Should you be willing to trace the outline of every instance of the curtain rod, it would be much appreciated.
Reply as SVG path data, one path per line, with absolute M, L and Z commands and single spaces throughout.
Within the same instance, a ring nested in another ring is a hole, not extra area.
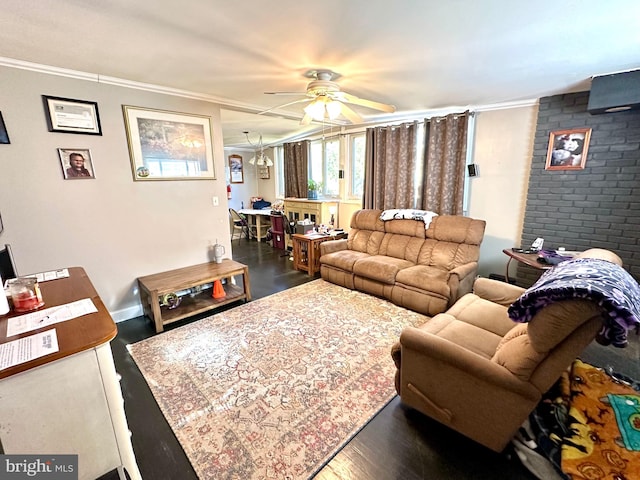
M 367 128 L 395 128 L 403 126 L 403 125 L 408 126 L 414 123 L 420 125 L 433 119 L 438 118 L 443 118 L 449 116 L 458 117 L 467 114 L 471 117 L 475 116 L 476 112 L 471 110 L 463 112 L 453 113 L 442 115 L 438 117 L 434 116 L 422 119 L 423 120 L 412 120 L 408 118 L 403 121 L 403 123 L 382 125 L 383 124 L 373 125 L 369 127 L 363 127 L 360 129 L 353 130 L 349 132 L 341 132 L 327 136 L 323 134 L 312 135 L 310 137 L 292 142 L 285 142 L 281 144 L 271 145 L 271 147 L 283 146 L 286 143 L 298 143 L 305 140 L 313 141 L 315 137 L 327 139 L 333 139 L 355 134 L 366 133 Z

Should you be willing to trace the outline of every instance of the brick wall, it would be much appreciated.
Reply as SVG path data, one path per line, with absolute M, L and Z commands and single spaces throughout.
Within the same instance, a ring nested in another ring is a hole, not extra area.
M 538 236 L 545 239 L 544 248 L 564 247 L 568 250 L 584 250 L 591 247 L 605 248 L 614 251 L 622 258 L 625 267 L 638 281 L 640 273 L 640 110 L 591 116 L 586 110 L 589 91 L 543 98 L 540 102 L 522 238 L 522 246 L 530 245 Z M 592 128 L 585 169 L 569 171 L 545 171 L 545 166 L 550 131 L 585 127 Z M 541 271 L 519 264 L 517 272 L 517 283 L 528 288 L 539 276 Z

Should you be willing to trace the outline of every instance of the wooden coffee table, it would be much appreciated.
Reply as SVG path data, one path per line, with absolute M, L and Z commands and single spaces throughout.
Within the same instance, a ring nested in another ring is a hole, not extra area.
M 247 266 L 229 259 L 225 259 L 220 263 L 211 262 L 159 273 L 138 278 L 139 290 L 145 315 L 153 320 L 157 333 L 162 332 L 164 325 L 240 300 L 251 301 L 249 272 Z M 184 291 L 191 289 L 195 291 L 181 296 L 181 302 L 178 307 L 172 309 L 160 305 L 162 296 L 171 293 Z M 223 286 L 226 294 L 223 298 L 212 298 L 212 285 L 215 280 L 227 280 Z M 242 286 L 233 284 L 230 280 L 237 275 L 242 275 L 243 279 Z M 196 287 L 207 287 L 200 289 Z

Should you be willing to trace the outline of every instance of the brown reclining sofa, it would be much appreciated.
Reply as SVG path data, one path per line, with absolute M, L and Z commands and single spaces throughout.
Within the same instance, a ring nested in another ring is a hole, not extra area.
M 361 209 L 353 214 L 348 239 L 321 243 L 320 271 L 323 279 L 330 282 L 387 299 L 400 306 L 431 316 L 446 311 L 458 298 L 471 291 L 477 273 L 480 245 L 484 235 L 485 221 L 462 216 L 442 215 L 434 217 L 428 226 L 421 220 L 405 219 L 381 220 L 382 209 Z

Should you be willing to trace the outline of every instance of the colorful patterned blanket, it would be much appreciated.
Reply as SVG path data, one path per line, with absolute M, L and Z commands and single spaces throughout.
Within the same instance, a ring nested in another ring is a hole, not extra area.
M 547 393 L 529 419 L 538 451 L 554 465 L 562 479 L 616 479 L 627 480 L 640 479 L 640 386 L 637 382 L 619 375 L 608 374 L 602 369 L 576 360 L 560 379 L 552 390 Z
M 529 322 L 540 309 L 553 302 L 574 298 L 588 299 L 596 302 L 603 310 L 604 325 L 597 338 L 598 342 L 604 345 L 611 344 L 616 347 L 625 347 L 627 343 L 627 331 L 640 324 L 640 286 L 628 272 L 618 265 L 601 259 L 585 258 L 578 258 L 560 263 L 543 274 L 535 284 L 531 287 L 515 302 L 508 309 L 509 317 L 517 322 Z

